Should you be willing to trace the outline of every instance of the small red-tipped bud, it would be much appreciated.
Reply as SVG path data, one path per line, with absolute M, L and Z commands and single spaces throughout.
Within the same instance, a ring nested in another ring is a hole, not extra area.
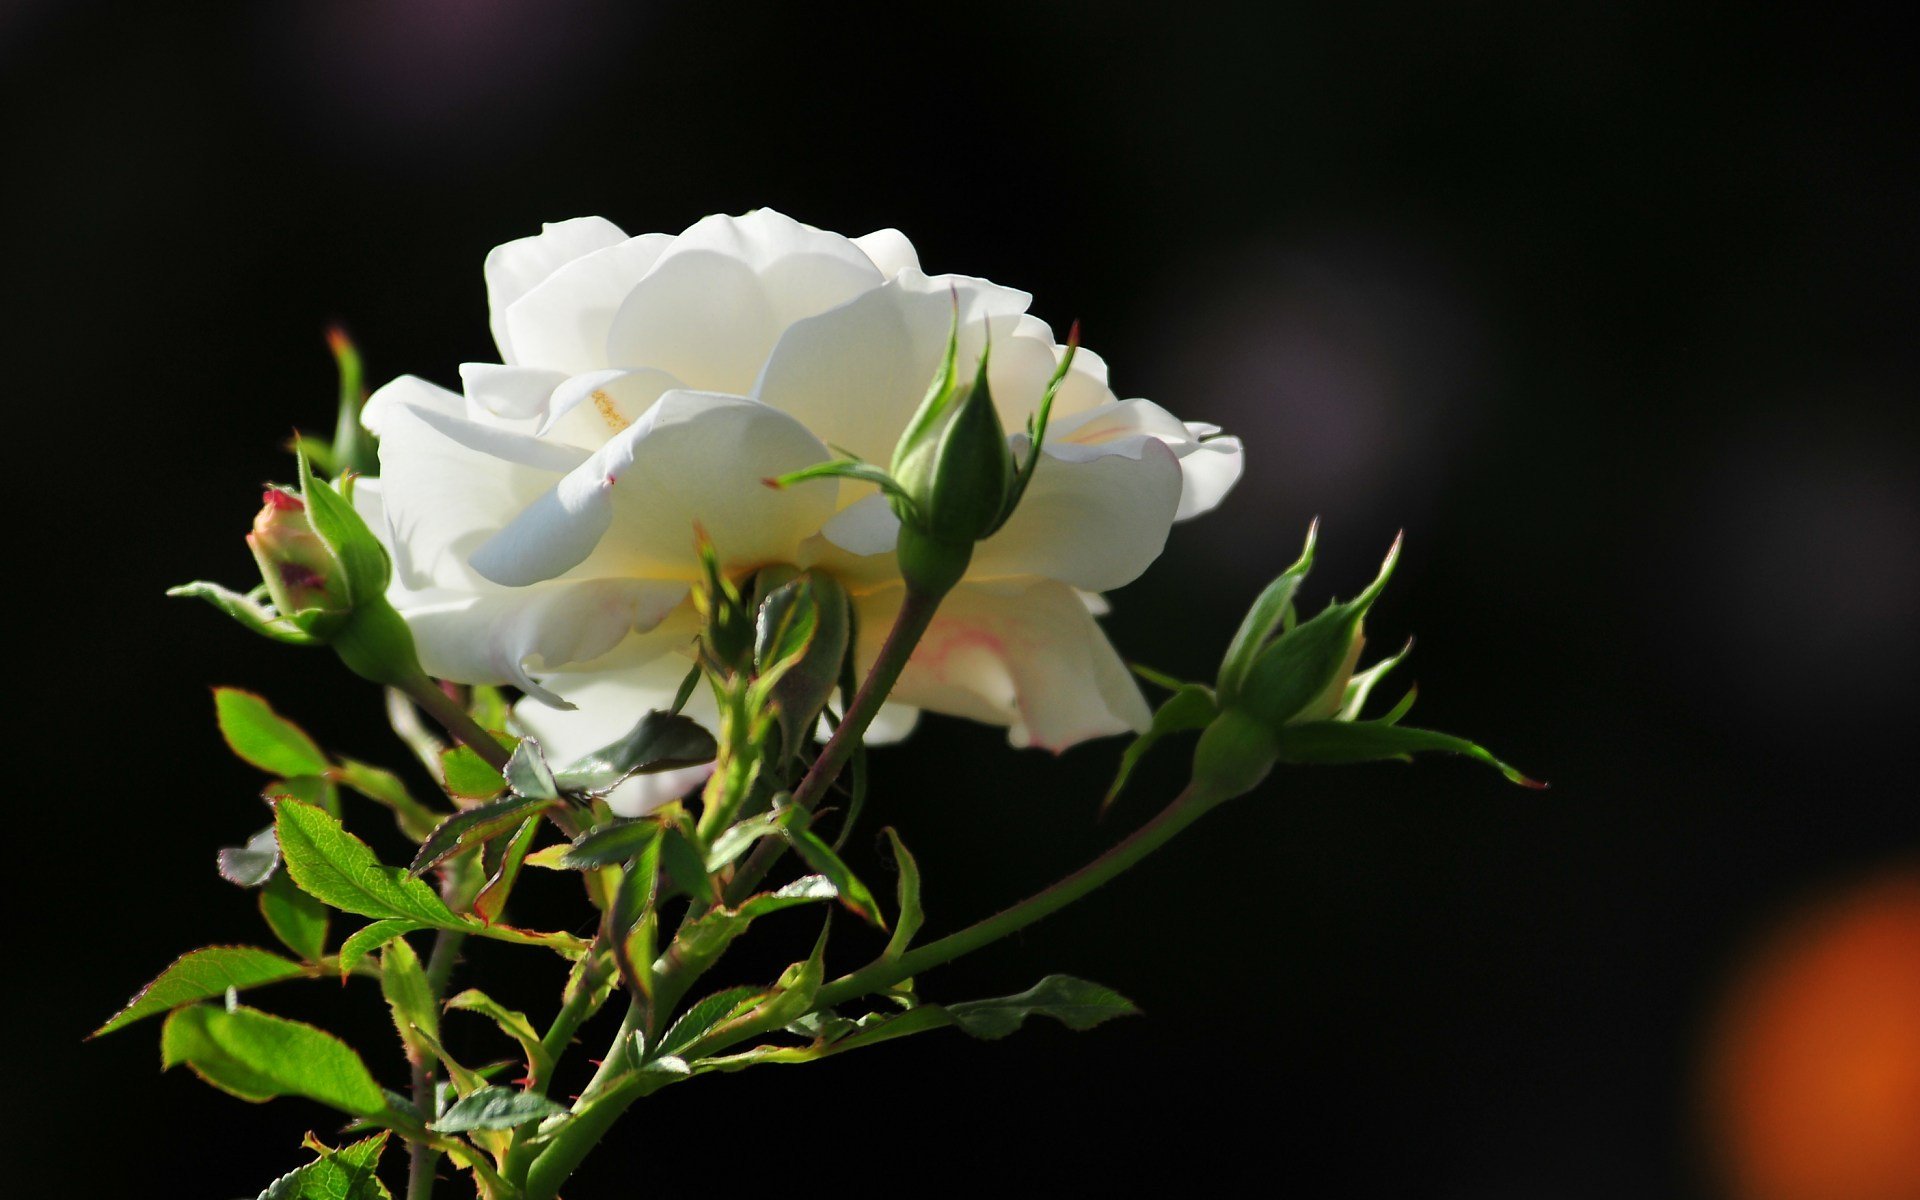
M 269 595 L 282 615 L 314 610 L 337 611 L 349 608 L 339 561 L 315 530 L 300 496 L 272 487 L 263 493 L 263 504 L 246 539 L 260 569 Z

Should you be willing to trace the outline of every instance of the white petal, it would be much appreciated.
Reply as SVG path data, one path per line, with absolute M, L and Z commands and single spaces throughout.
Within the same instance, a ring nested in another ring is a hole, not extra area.
M 549 395 L 568 378 L 561 372 L 488 363 L 467 363 L 460 366 L 464 395 L 472 407 L 508 421 L 526 421 L 546 413 Z
M 1181 456 L 1184 485 L 1176 520 L 1183 521 L 1210 511 L 1220 503 L 1240 479 L 1244 468 L 1244 452 L 1241 439 L 1233 436 L 1211 438 L 1189 444 L 1188 452 Z
M 616 310 L 674 242 L 673 235 L 647 234 L 606 246 L 562 266 L 516 301 L 507 312 L 505 320 L 516 362 L 574 372 L 608 367 L 607 337 Z
M 685 655 L 671 652 L 686 640 L 666 641 L 658 634 L 633 638 L 603 659 L 585 665 L 583 669 L 547 676 L 546 685 L 575 707 L 562 711 L 530 698 L 515 706 L 516 722 L 539 741 L 550 761 L 561 766 L 611 743 L 626 734 L 647 711 L 669 708 L 681 682 L 692 663 Z M 618 816 L 637 818 L 700 787 L 711 772 L 711 764 L 631 778 L 607 796 L 609 805 Z M 683 712 L 712 730 L 718 727 L 718 715 L 709 689 L 697 686 Z
M 798 418 L 826 442 L 872 462 L 886 463 L 902 430 L 921 401 L 943 357 L 958 300 L 960 325 L 959 360 L 964 365 L 976 362 L 990 331 L 996 343 L 1009 338 L 1030 296 L 979 280 L 951 276 L 932 279 L 911 269 L 831 311 L 795 323 L 780 338 L 753 393 L 758 399 Z
M 516 362 L 507 332 L 506 315 L 508 308 L 563 265 L 593 251 L 625 240 L 626 235 L 616 226 L 600 217 L 586 217 L 545 224 L 540 234 L 498 245 L 488 254 L 484 269 L 493 333 L 505 362 Z
M 877 711 L 862 739 L 865 744 L 871 746 L 896 744 L 905 740 L 917 726 L 921 710 L 909 705 L 886 702 Z M 815 739 L 823 743 L 831 738 L 832 728 L 823 714 L 815 730 Z
M 640 419 L 665 392 L 681 387 L 679 381 L 664 372 L 645 369 L 612 369 L 573 376 L 554 391 L 547 416 L 538 435 L 596 449 Z
M 549 583 L 528 588 L 479 591 L 432 590 L 408 597 L 400 611 L 414 635 L 423 668 L 436 677 L 466 683 L 511 684 L 556 704 L 563 703 L 538 681 L 535 674 L 604 656 L 631 633 L 655 628 L 685 599 L 688 589 L 684 582 L 629 579 L 597 579 Z
M 921 712 L 920 708 L 890 701 L 882 704 L 862 739 L 869 745 L 896 744 L 905 740 L 917 726 Z
M 1033 745 L 1056 751 L 1094 737 L 1144 729 L 1151 715 L 1137 686 L 1076 592 L 1066 585 L 1044 581 L 1021 586 L 962 584 L 948 595 L 893 692 L 899 701 L 932 711 L 1008 726 L 1010 741 L 1017 746 Z M 897 613 L 899 591 L 873 594 L 858 600 L 858 666 L 866 670 Z
M 898 537 L 899 523 L 886 496 L 875 491 L 836 513 L 822 528 L 822 536 L 833 545 L 855 556 L 871 556 L 885 554 L 894 550 Z
M 1143 434 L 1157 439 L 1169 446 L 1180 460 L 1183 482 L 1176 520 L 1184 520 L 1215 508 L 1241 477 L 1244 451 L 1238 437 L 1217 437 L 1218 426 L 1180 421 L 1165 410 L 1144 398 L 1113 402 L 1051 423 L 1047 445 L 1093 447 L 1122 442 Z
M 1014 514 L 998 533 L 978 545 L 967 578 L 978 580 L 1039 576 L 1091 591 L 1109 591 L 1135 579 L 1161 554 L 1178 505 L 1183 483 L 1178 461 L 1169 447 L 1153 437 L 1135 435 L 1127 439 L 1088 446 L 1047 442 L 1031 482 Z
M 906 269 L 921 270 L 916 250 L 904 234 L 893 228 L 885 228 L 850 240 L 865 253 L 885 278 L 891 278 Z
M 381 494 L 384 522 L 378 529 L 392 554 L 397 582 L 408 589 L 421 590 L 437 586 L 470 589 L 483 582 L 467 564 L 469 554 L 564 476 L 565 461 L 557 458 L 543 466 L 509 460 L 492 451 L 505 447 L 524 460 L 537 446 L 544 455 L 560 450 L 476 425 L 458 415 L 463 405 L 458 396 L 412 377 L 403 377 L 378 390 L 365 408 L 367 425 L 381 437 Z M 497 448 L 486 440 L 497 435 L 506 440 Z
M 737 218 L 718 216 L 701 221 L 681 235 L 619 306 L 608 333 L 606 366 L 653 367 L 671 373 L 691 388 L 746 395 L 779 335 L 791 323 L 844 302 L 882 283 L 882 276 L 869 258 L 847 238 L 803 225 L 767 209 Z
M 508 523 L 471 556 L 474 569 L 495 582 L 517 586 L 552 578 L 593 559 L 588 574 L 691 579 L 697 575 L 694 527 L 704 528 L 724 561 L 736 564 L 794 561 L 801 541 L 817 530 L 831 512 L 838 491 L 832 481 L 815 481 L 776 491 L 763 480 L 825 460 L 828 450 L 793 419 L 746 398 L 674 390 Z

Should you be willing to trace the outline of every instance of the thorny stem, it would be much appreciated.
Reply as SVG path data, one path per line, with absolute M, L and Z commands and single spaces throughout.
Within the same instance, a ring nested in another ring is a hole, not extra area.
M 849 760 L 892 689 L 936 613 L 943 596 L 909 589 L 894 623 L 864 681 L 857 690 L 842 720 L 793 793 L 792 802 L 806 811 L 816 806 Z M 725 891 L 725 903 L 735 906 L 749 894 L 785 850 L 783 840 L 764 838 L 738 870 Z
M 997 914 L 891 960 L 884 959 L 823 986 L 814 1000 L 815 1011 L 890 988 L 899 982 L 1003 938 L 1073 903 L 1143 860 L 1226 798 L 1190 784 L 1155 818 L 1080 870 Z M 597 1076 L 574 1115 L 532 1165 L 527 1181 L 526 1200 L 553 1200 L 562 1184 L 628 1106 L 671 1080 L 669 1076 L 636 1072 L 604 1079 Z M 758 1034 L 749 1029 L 695 1042 L 681 1053 L 689 1059 L 712 1056 Z
M 425 968 L 425 974 L 432 1000 L 437 1004 L 444 993 L 465 937 L 462 933 L 444 929 L 436 932 Z M 412 1141 L 409 1147 L 409 1164 L 406 1200 L 429 1200 L 434 1190 L 440 1152 L 423 1141 Z M 426 1120 L 433 1120 L 435 1093 L 434 1061 L 423 1052 L 409 1067 L 413 1103 Z M 450 890 L 450 885 L 443 888 L 443 893 Z
M 403 685 L 402 690 L 420 707 L 427 712 L 456 738 L 496 770 L 504 771 L 510 753 L 495 737 L 473 720 L 467 711 L 425 676 L 421 675 L 417 680 Z

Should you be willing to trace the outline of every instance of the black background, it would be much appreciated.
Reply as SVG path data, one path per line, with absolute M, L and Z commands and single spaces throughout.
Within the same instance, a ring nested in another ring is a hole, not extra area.
M 1080 1036 L 1047 1026 L 986 1046 L 944 1034 L 815 1067 L 715 1078 L 664 1093 L 629 1117 L 567 1193 L 576 1199 L 701 1186 L 1107 1192 L 1157 1177 L 1203 1185 L 1245 1170 L 1297 1196 L 1612 1197 L 1712 1194 L 1694 1106 L 1701 1049 L 1731 970 L 1781 915 L 1920 844 L 1908 787 L 1920 517 L 1913 467 L 1916 267 L 1908 65 L 1893 27 L 1859 12 L 1674 3 L 1413 5 L 974 3 L 874 6 L 422 0 L 140 4 L 16 0 L 0 9 L 0 265 L 4 265 L 13 716 L 7 995 L 29 1009 L 9 1022 L 11 1194 L 243 1196 L 299 1160 L 298 1136 L 332 1118 L 297 1101 L 253 1108 L 157 1067 L 152 1023 L 85 1046 L 79 1039 L 180 950 L 262 937 L 248 899 L 214 876 L 211 853 L 262 824 L 257 776 L 221 751 L 205 689 L 223 681 L 260 689 L 338 749 L 399 763 L 370 693 L 319 657 L 275 648 L 160 592 L 185 578 L 248 579 L 242 533 L 290 425 L 331 423 L 327 320 L 355 330 L 376 381 L 406 371 L 453 384 L 458 362 L 491 358 L 479 270 L 486 249 L 556 218 L 599 212 L 638 233 L 765 204 L 845 233 L 898 225 L 927 264 L 1027 288 L 1056 329 L 1079 316 L 1119 389 L 1245 435 L 1250 475 L 1221 512 L 1178 530 L 1158 567 L 1117 596 L 1108 629 L 1127 655 L 1190 676 L 1207 672 L 1244 604 L 1322 515 L 1325 553 L 1311 595 L 1351 594 L 1402 526 L 1408 555 L 1370 627 L 1383 649 L 1417 631 L 1422 723 L 1478 736 L 1556 786 L 1536 795 L 1456 761 L 1282 774 L 1089 903 L 922 981 L 940 999 L 1003 993 L 1059 969 L 1115 985 L 1148 1014 Z M 1051 757 L 1007 751 L 998 732 L 938 719 L 877 764 L 876 817 L 900 826 L 927 872 L 933 929 L 951 929 L 1094 855 L 1178 782 L 1181 753 L 1164 755 L 1105 827 L 1092 818 L 1117 742 Z M 288 984 L 261 1002 L 355 1036 L 389 1085 L 404 1076 L 371 989 Z M 473 977 L 544 1018 L 558 972 L 516 963 L 479 950 Z M 496 1053 L 476 1019 L 455 1044 Z

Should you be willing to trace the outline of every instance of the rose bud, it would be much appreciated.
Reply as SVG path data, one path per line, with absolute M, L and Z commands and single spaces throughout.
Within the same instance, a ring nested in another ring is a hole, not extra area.
M 246 539 L 261 572 L 269 597 L 282 614 L 344 611 L 348 606 L 339 561 L 311 524 L 303 499 L 289 491 L 270 487 L 263 493 L 263 504 Z

